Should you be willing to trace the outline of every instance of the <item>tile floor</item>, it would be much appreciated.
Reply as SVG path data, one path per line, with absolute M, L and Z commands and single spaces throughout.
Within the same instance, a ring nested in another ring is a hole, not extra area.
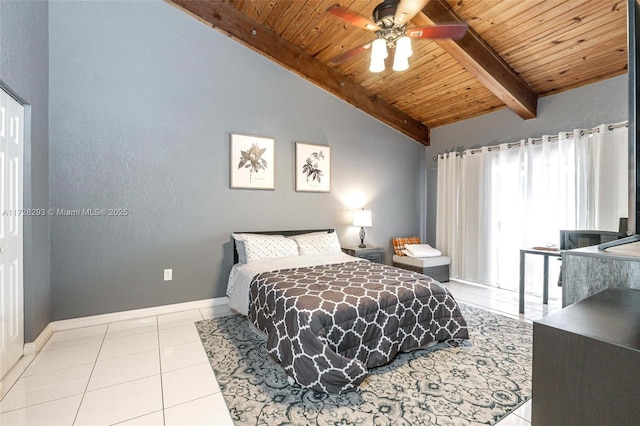
M 195 321 L 229 314 L 228 307 L 217 307 L 213 309 L 201 309 L 57 332 L 49 340 L 37 355 L 23 357 L 4 379 L 4 393 L 0 402 L 0 426 L 65 425 L 233 425 L 194 325 Z M 451 282 L 446 284 L 457 300 L 483 307 L 518 318 L 518 293 L 458 282 Z M 539 298 L 527 296 L 524 320 L 537 319 L 560 308 L 558 300 L 551 300 L 548 306 L 543 306 Z M 531 401 L 501 421 L 498 426 L 530 425 Z
M 0 402 L 0 425 L 123 425 L 233 425 L 194 325 L 196 321 L 230 313 L 225 306 L 214 309 L 201 309 L 57 332 L 49 340 L 37 356 L 24 356 L 4 380 L 4 394 Z

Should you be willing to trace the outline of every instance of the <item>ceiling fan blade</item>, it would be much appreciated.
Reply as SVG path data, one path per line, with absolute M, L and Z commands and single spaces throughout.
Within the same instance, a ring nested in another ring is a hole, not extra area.
M 348 23 L 357 27 L 362 28 L 367 30 L 376 31 L 380 29 L 372 20 L 361 15 L 344 8 L 338 4 L 335 4 L 327 9 L 326 13 L 330 14 Z
M 433 39 L 450 38 L 456 40 L 461 39 L 466 33 L 468 26 L 465 24 L 444 24 L 442 25 L 429 26 L 412 28 L 406 30 L 406 35 L 414 39 Z
M 336 64 L 340 64 L 363 52 L 371 47 L 372 43 L 368 41 L 368 43 L 355 47 L 331 59 L 329 63 Z
M 394 26 L 398 27 L 406 24 L 424 8 L 429 1 L 430 0 L 401 0 L 397 7 L 394 19 Z

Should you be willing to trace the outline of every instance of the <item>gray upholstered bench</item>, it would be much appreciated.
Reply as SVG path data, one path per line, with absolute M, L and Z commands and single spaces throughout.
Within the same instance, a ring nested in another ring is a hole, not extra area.
M 392 239 L 394 249 L 393 262 L 393 266 L 427 275 L 441 282 L 449 282 L 449 271 L 451 260 L 448 256 L 444 256 L 417 258 L 404 255 L 400 255 L 406 244 L 420 244 L 420 237 L 398 237 Z
M 446 256 L 423 258 L 414 258 L 407 256 L 399 256 L 395 254 L 393 256 L 393 266 L 427 275 L 440 282 L 449 282 L 449 271 L 451 259 Z

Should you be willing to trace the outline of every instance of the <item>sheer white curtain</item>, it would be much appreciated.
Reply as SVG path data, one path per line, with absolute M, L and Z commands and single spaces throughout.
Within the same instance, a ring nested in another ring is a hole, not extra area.
M 438 189 L 436 246 L 452 258 L 451 273 L 453 277 L 516 290 L 518 281 L 520 248 L 558 244 L 560 229 L 586 229 L 617 230 L 619 218 L 627 215 L 627 135 L 625 127 L 614 129 L 604 125 L 589 132 L 579 130 L 497 146 L 464 151 L 460 158 L 453 152 L 446 158 L 438 157 Z M 528 266 L 528 274 L 541 275 L 542 272 Z M 542 276 L 534 282 L 542 281 Z
M 576 203 L 579 214 L 577 220 L 577 229 L 593 229 L 617 231 L 620 217 L 626 217 L 628 213 L 628 183 L 627 146 L 628 134 L 626 128 L 600 125 L 590 133 L 574 130 L 574 135 L 576 150 L 576 164 L 580 166 L 581 178 L 577 183 L 579 196 Z
M 458 253 L 458 240 L 457 236 L 458 230 L 459 176 L 461 155 L 454 153 L 439 155 L 438 160 L 437 210 L 436 214 L 439 219 L 436 222 L 436 246 L 444 253 Z M 451 276 L 458 277 L 457 262 L 451 262 L 450 269 Z
M 499 286 L 514 289 L 519 276 L 519 249 L 525 247 L 555 245 L 559 244 L 559 230 L 564 229 L 576 229 L 576 219 L 575 198 L 577 179 L 573 133 L 563 132 L 554 137 L 546 135 L 536 140 L 530 139 L 524 149 L 526 162 L 524 191 L 521 197 L 524 221 L 520 228 L 520 233 L 515 235 L 522 235 L 519 247 L 511 246 L 511 256 Z M 528 257 L 526 271 L 530 289 L 541 292 L 543 280 L 543 258 Z M 555 273 L 559 273 L 559 264 L 553 261 L 550 266 Z
M 491 210 L 492 197 L 496 194 L 490 191 L 492 167 L 489 148 L 485 148 L 465 151 L 461 160 L 460 177 L 459 229 L 458 236 L 458 254 L 452 257 L 452 261 L 457 262 L 458 276 L 471 281 L 486 283 L 491 275 L 491 239 L 492 235 Z
M 576 229 L 576 210 L 574 206 L 575 193 L 577 180 L 575 161 L 575 153 L 573 139 L 570 134 L 563 133 L 556 136 L 558 141 L 552 140 L 550 136 L 544 136 L 539 140 L 530 140 L 525 148 L 526 170 L 523 177 L 525 181 L 524 193 L 521 198 L 524 204 L 522 211 L 526 226 L 521 226 L 523 236 L 522 243 L 524 247 L 531 246 L 542 246 L 559 243 L 559 229 Z
M 491 186 L 488 190 L 495 193 L 493 209 L 493 217 L 495 233 L 492 259 L 494 274 L 484 283 L 499 286 L 501 282 L 510 282 L 514 273 L 518 271 L 517 268 L 519 260 L 519 248 L 523 247 L 527 231 L 524 225 L 528 220 L 526 192 L 528 180 L 526 175 L 527 169 L 526 157 L 527 151 L 526 141 L 523 140 L 517 143 L 500 145 L 500 150 L 496 152 L 492 161 L 494 179 Z

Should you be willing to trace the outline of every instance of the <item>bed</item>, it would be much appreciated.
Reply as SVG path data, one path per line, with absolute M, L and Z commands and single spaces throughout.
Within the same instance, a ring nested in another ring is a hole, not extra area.
M 277 231 L 262 233 L 233 233 L 235 265 L 230 273 L 227 291 L 232 309 L 247 317 L 251 324 L 266 336 L 268 355 L 281 364 L 291 379 L 302 387 L 326 393 L 341 393 L 355 389 L 365 378 L 369 369 L 388 363 L 399 353 L 446 341 L 456 344 L 468 338 L 467 325 L 454 298 L 440 283 L 423 274 L 348 256 L 342 252 L 336 234 L 331 230 L 308 230 L 304 231 Z

